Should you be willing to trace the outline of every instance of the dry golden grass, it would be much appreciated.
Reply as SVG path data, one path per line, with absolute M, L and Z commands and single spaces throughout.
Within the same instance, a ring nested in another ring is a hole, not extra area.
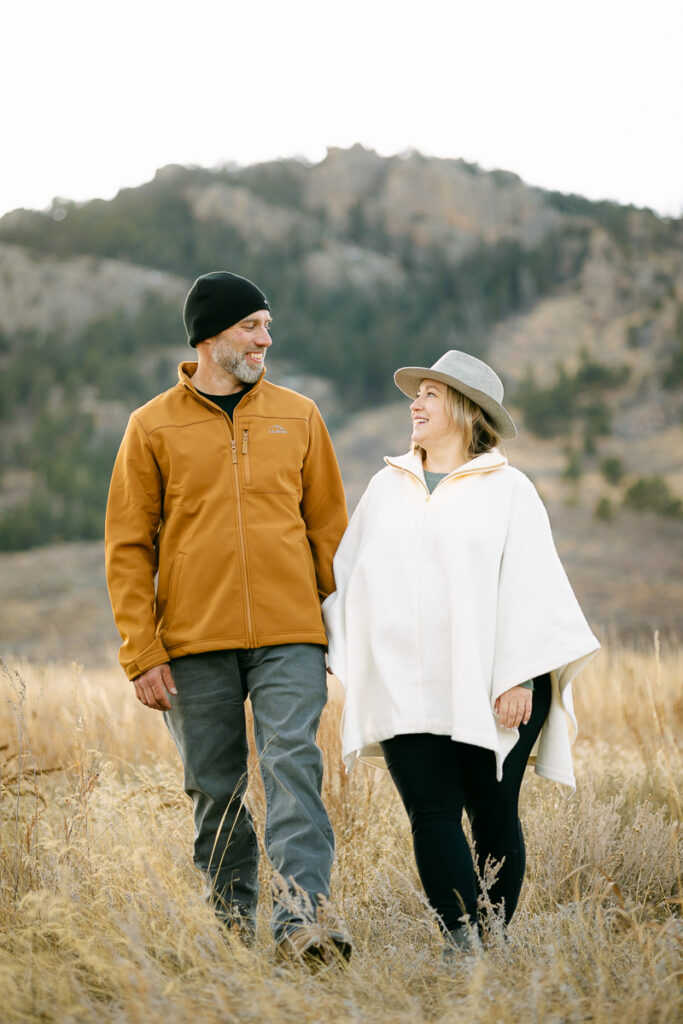
M 2 791 L 0 806 L 0 1020 L 4 1022 L 194 1022 L 271 1021 L 399 1022 L 448 1021 L 506 1024 L 526 1021 L 671 1022 L 682 1018 L 681 753 L 676 744 L 683 722 L 681 650 L 673 645 L 661 651 L 606 650 L 586 671 L 576 688 L 581 735 L 575 749 L 579 789 L 572 799 L 554 785 L 529 775 L 522 798 L 529 862 L 526 882 L 509 944 L 495 943 L 484 955 L 448 973 L 439 967 L 439 934 L 417 883 L 406 817 L 385 774 L 359 765 L 348 778 L 339 765 L 340 694 L 334 688 L 319 734 L 326 758 L 325 795 L 338 840 L 332 896 L 354 935 L 355 953 L 349 966 L 311 974 L 299 966 L 276 966 L 268 928 L 268 864 L 263 858 L 263 899 L 255 948 L 221 939 L 191 861 L 191 810 L 181 790 L 179 763 L 160 716 L 139 706 L 117 667 L 89 673 L 52 665 L 39 670 L 16 664 L 3 673 L 0 712 Z M 258 824 L 263 820 L 263 792 L 255 778 L 249 796 Z

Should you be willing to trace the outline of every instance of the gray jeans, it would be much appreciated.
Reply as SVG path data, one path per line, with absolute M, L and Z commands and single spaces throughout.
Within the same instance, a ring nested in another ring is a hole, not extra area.
M 216 914 L 228 924 L 238 920 L 249 929 L 254 927 L 257 900 L 259 848 L 250 813 L 244 801 L 247 784 L 247 741 L 244 706 L 247 694 L 251 698 L 257 749 L 266 797 L 265 845 L 277 877 L 272 924 L 276 942 L 293 926 L 313 915 L 320 896 L 329 897 L 329 879 L 334 853 L 334 835 L 321 799 L 322 757 L 315 740 L 321 714 L 327 698 L 324 650 L 320 645 L 290 644 L 253 649 L 207 652 L 172 660 L 171 669 L 178 693 L 164 717 L 180 754 L 184 770 L 184 791 L 193 799 L 195 831 L 194 864 L 209 876 Z

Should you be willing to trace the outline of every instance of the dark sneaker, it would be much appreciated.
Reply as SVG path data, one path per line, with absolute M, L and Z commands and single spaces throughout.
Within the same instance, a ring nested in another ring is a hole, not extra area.
M 482 948 L 480 939 L 476 929 L 469 925 L 463 924 L 457 928 L 446 932 L 444 936 L 444 944 L 441 956 L 441 964 L 446 965 L 453 965 L 463 958 L 477 954 Z

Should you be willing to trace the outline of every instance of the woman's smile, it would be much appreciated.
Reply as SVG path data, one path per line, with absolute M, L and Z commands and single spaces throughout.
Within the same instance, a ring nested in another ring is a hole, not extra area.
M 411 441 L 423 445 L 430 445 L 434 443 L 441 443 L 454 434 L 453 427 L 448 411 L 446 398 L 447 388 L 445 384 L 427 379 L 421 382 L 415 399 L 410 406 L 413 429 Z

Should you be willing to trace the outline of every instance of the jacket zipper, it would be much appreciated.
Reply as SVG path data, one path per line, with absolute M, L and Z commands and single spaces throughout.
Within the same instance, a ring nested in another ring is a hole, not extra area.
M 248 449 L 248 443 L 249 433 L 248 429 L 243 429 L 242 438 L 242 453 L 245 457 L 244 462 L 244 467 L 245 483 L 249 486 L 251 482 L 250 467 L 250 463 Z
M 240 492 L 237 447 L 227 415 L 221 411 L 220 415 L 222 416 L 230 441 L 232 460 L 234 472 L 235 494 L 238 523 L 240 562 L 241 562 L 245 607 L 247 630 L 247 642 L 249 647 L 256 647 L 256 642 L 249 592 L 246 551 Z M 204 405 L 210 405 L 191 385 L 188 390 L 193 390 L 196 396 Z M 245 454 L 248 444 L 248 431 L 243 432 L 243 450 Z M 244 476 L 248 476 L 248 470 Z
M 249 593 L 246 552 L 239 482 L 238 462 L 236 441 L 230 432 L 226 422 L 230 438 L 235 488 L 235 493 L 238 522 L 239 546 L 241 564 L 247 625 L 247 641 L 249 647 L 256 647 Z

